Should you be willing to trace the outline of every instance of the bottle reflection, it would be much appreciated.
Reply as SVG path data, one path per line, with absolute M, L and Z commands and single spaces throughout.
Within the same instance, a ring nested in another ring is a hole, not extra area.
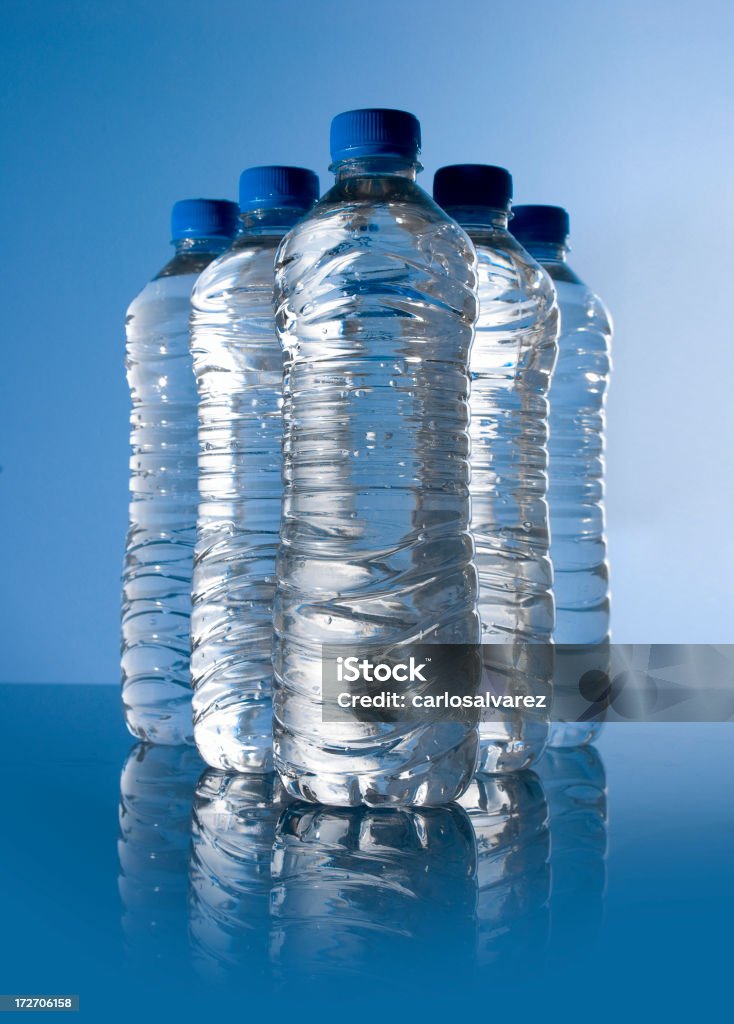
M 453 979 L 471 968 L 476 894 L 474 836 L 467 816 L 458 806 L 414 810 L 322 807 L 298 803 L 287 810 L 279 822 L 272 859 L 271 954 L 283 976 L 304 974 L 349 979 L 427 971 L 432 967 Z
M 238 775 L 212 769 L 205 772 L 197 786 L 194 800 L 190 870 L 190 931 L 195 965 L 201 976 L 210 981 L 223 981 L 238 976 L 250 979 L 267 972 L 271 853 L 278 819 L 288 798 L 275 773 Z
M 128 953 L 135 960 L 150 967 L 180 971 L 182 958 L 188 959 L 187 922 L 187 876 L 192 797 L 203 763 L 193 747 L 153 746 L 139 742 L 129 753 L 121 772 L 119 814 L 120 836 L 118 841 L 119 871 L 118 886 L 123 907 L 122 926 Z
M 598 933 L 602 922 L 606 882 L 607 818 L 606 779 L 603 762 L 599 753 L 592 745 L 573 749 L 547 749 L 537 768 L 543 782 L 549 807 L 552 848 L 552 947 L 554 955 L 561 958 L 587 951 Z
M 476 959 L 480 968 L 495 964 L 506 965 L 520 959 L 539 963 L 543 958 L 549 931 L 549 903 L 551 880 L 549 858 L 550 844 L 547 804 L 542 786 L 535 772 L 525 771 L 509 775 L 477 775 L 459 803 L 468 813 L 475 834 L 477 849 L 477 936 Z

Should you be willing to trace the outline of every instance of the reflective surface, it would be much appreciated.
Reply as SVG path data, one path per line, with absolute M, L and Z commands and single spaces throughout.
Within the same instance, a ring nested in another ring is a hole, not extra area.
M 192 749 L 133 747 L 121 721 L 118 689 L 99 686 L 1 686 L 3 825 L 0 852 L 0 990 L 6 993 L 80 995 L 81 1017 L 90 1021 L 251 1020 L 254 1013 L 296 1013 L 299 1021 L 336 1019 L 431 1020 L 483 1011 L 525 1019 L 528 1012 L 565 1020 L 654 1017 L 699 1006 L 704 973 L 706 1005 L 728 986 L 728 922 L 734 906 L 730 875 L 734 829 L 732 728 L 722 725 L 608 725 L 597 749 L 550 752 L 532 773 L 477 779 L 458 806 L 410 811 L 326 808 L 290 801 L 273 776 L 238 777 L 206 770 Z

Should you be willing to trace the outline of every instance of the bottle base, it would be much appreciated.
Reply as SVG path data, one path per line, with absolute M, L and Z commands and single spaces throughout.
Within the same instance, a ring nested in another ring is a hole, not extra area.
M 150 712 L 144 714 L 125 707 L 125 722 L 128 730 L 136 739 L 152 745 L 169 746 L 194 746 L 193 727 L 190 716 L 181 716 L 173 715 L 169 712 L 154 713 Z
M 500 724 L 495 728 L 484 724 L 480 725 L 480 749 L 477 773 L 495 775 L 518 772 L 527 769 L 536 763 L 542 755 L 548 741 L 549 728 L 547 723 L 526 723 L 517 729 L 517 735 L 512 735 L 512 731 L 503 729 Z
M 451 803 L 463 794 L 470 781 L 470 777 L 459 784 L 455 782 L 445 785 L 419 780 L 386 779 L 382 777 L 306 775 L 294 778 L 281 773 L 281 779 L 287 792 L 296 799 L 309 803 L 335 807 L 405 808 L 443 806 Z
M 436 762 L 427 761 L 411 773 L 409 769 L 400 774 L 385 772 L 312 772 L 296 769 L 291 765 L 275 762 L 286 791 L 295 798 L 310 803 L 338 807 L 435 807 L 447 805 L 458 799 L 469 787 L 476 766 L 478 747 L 476 736 L 472 737 Z
M 207 714 L 194 723 L 194 738 L 200 754 L 209 767 L 229 772 L 262 774 L 273 771 L 272 736 L 268 727 L 270 720 L 270 704 L 259 704 L 244 707 L 237 705 Z

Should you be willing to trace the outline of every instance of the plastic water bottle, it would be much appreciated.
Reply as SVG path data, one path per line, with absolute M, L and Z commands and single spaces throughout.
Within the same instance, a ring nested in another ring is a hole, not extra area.
M 122 694 L 126 723 L 135 737 L 152 742 L 174 745 L 193 741 L 189 669 L 191 582 L 196 516 L 196 394 L 189 351 L 190 295 L 196 278 L 229 244 L 237 229 L 237 205 L 226 201 L 197 199 L 178 202 L 173 208 L 171 225 L 175 255 L 128 307 L 126 369 L 132 398 L 131 435 L 130 521 L 123 572 L 122 639 Z
M 610 371 L 611 319 L 601 300 L 581 281 L 567 263 L 569 216 L 561 207 L 529 205 L 514 207 L 513 233 L 549 273 L 555 284 L 561 315 L 559 355 L 550 395 L 550 466 L 549 499 L 556 602 L 555 644 L 589 647 L 602 644 L 609 633 L 609 580 L 604 529 L 604 407 Z M 555 746 L 592 739 L 599 729 L 598 724 L 570 731 L 560 722 L 552 728 L 551 743 Z
M 607 826 L 606 774 L 601 756 L 592 745 L 573 749 L 555 749 L 548 747 L 537 768 L 544 787 L 549 810 L 551 835 L 552 907 L 551 949 L 560 961 L 567 963 L 569 957 L 589 949 L 590 941 L 597 935 L 603 919 L 604 899 L 606 886 Z
M 466 810 L 475 833 L 477 848 L 477 960 L 481 966 L 503 964 L 519 959 L 537 961 L 547 945 L 550 925 L 550 834 L 548 826 L 548 810 L 542 785 L 536 773 L 524 771 L 506 775 L 477 774 L 459 803 Z
M 240 182 L 242 229 L 234 245 L 201 276 L 193 293 L 191 348 L 199 394 L 199 507 L 193 587 L 191 675 L 193 684 L 194 733 L 197 746 L 209 766 L 229 770 L 262 772 L 272 768 L 271 688 L 272 610 L 282 491 L 281 471 L 283 355 L 275 333 L 272 307 L 275 251 L 282 237 L 318 198 L 318 179 L 312 171 L 290 167 L 254 167 L 243 172 Z
M 323 722 L 322 645 L 365 645 L 378 661 L 415 643 L 476 644 L 479 638 L 468 485 L 468 361 L 476 312 L 476 255 L 466 234 L 416 185 L 421 128 L 412 114 L 389 110 L 357 110 L 338 115 L 332 123 L 331 148 L 336 184 L 284 240 L 278 255 L 276 281 L 277 325 L 286 356 L 284 387 L 284 503 L 274 620 L 274 746 L 277 767 L 290 792 L 309 801 L 335 805 L 440 804 L 460 795 L 473 773 L 478 746 L 474 721 L 451 721 L 440 711 L 419 721 Z
M 188 865 L 191 830 L 192 799 L 197 781 L 204 767 L 195 749 L 190 746 L 155 746 L 139 743 L 129 753 L 121 772 L 119 814 L 120 834 L 118 844 L 119 868 L 118 888 L 123 908 L 122 928 L 129 954 L 144 969 L 166 970 L 169 975 L 177 975 L 188 956 Z
M 458 983 L 472 960 L 476 890 L 476 863 L 474 837 L 467 816 L 458 806 L 418 809 L 326 808 L 298 803 L 287 809 L 278 825 L 272 856 L 271 957 L 282 973 L 297 977 L 299 973 L 349 985 L 366 978 L 391 976 L 398 968 L 402 982 L 414 974 L 424 979 L 428 970 L 444 971 Z
M 507 231 L 513 179 L 502 167 L 466 164 L 440 168 L 434 179 L 434 198 L 463 226 L 476 246 L 479 263 L 479 316 L 471 359 L 471 476 L 472 524 L 480 586 L 480 609 L 486 686 L 489 691 L 514 697 L 545 695 L 548 709 L 553 665 L 551 642 L 554 618 L 547 501 L 547 396 L 556 356 L 558 313 L 553 286 L 548 276 Z M 549 711 L 527 709 L 523 704 L 519 710 L 486 712 L 480 727 L 480 771 L 505 772 L 526 768 L 539 757 L 547 740 Z
M 210 769 L 199 780 L 194 799 L 190 867 L 190 930 L 195 965 L 202 977 L 212 981 L 236 981 L 250 985 L 267 974 L 269 939 L 269 906 L 271 886 L 271 855 L 278 819 L 289 801 L 276 774 L 229 774 Z

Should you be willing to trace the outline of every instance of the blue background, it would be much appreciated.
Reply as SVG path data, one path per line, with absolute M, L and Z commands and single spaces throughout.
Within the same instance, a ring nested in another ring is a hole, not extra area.
M 734 10 L 728 2 L 542 2 L 371 0 L 370 5 L 322 0 L 303 2 L 24 2 L 5 0 L 2 39 L 2 126 L 8 149 L 0 174 L 5 211 L 0 527 L 3 538 L 3 678 L 14 681 L 115 682 L 118 676 L 118 581 L 126 526 L 128 398 L 123 371 L 123 322 L 127 303 L 167 258 L 168 218 L 172 201 L 193 195 L 234 196 L 240 169 L 275 161 L 313 166 L 326 186 L 328 124 L 333 113 L 358 105 L 382 105 L 409 108 L 423 120 L 425 187 L 440 163 L 469 160 L 503 164 L 514 172 L 518 201 L 565 203 L 572 213 L 574 266 L 606 299 L 616 319 L 615 372 L 609 407 L 608 502 L 615 638 L 621 642 L 726 642 L 731 636 L 729 601 L 734 560 L 730 450 L 734 424 L 728 240 L 734 223 L 731 44 Z

